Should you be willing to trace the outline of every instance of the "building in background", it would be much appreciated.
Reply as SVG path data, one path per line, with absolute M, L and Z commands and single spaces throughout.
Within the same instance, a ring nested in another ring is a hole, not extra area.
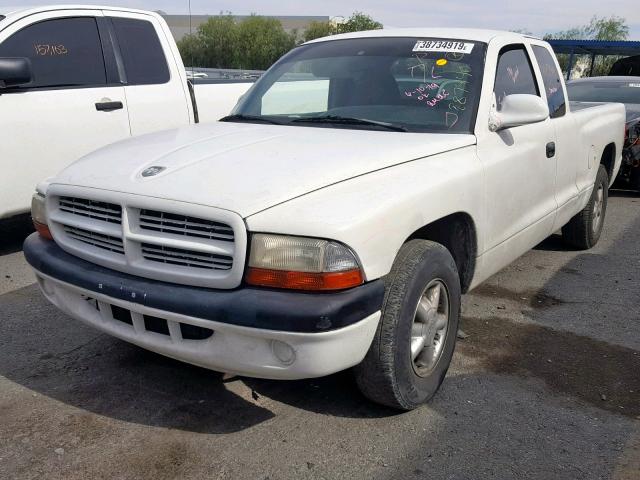
M 190 28 L 196 33 L 198 26 L 204 23 L 211 17 L 216 15 L 191 15 L 191 24 L 190 23 L 189 15 L 170 15 L 163 12 L 159 12 L 167 22 L 172 33 L 176 41 L 178 41 L 190 33 Z M 266 15 L 267 17 L 276 19 L 280 21 L 285 31 L 290 32 L 296 30 L 300 32 L 305 30 L 311 22 L 326 22 L 330 21 L 330 16 L 274 16 Z M 249 16 L 233 16 L 237 21 L 241 21 Z

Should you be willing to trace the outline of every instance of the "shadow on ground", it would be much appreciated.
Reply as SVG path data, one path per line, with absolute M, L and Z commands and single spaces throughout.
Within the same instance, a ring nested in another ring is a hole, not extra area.
M 27 236 L 33 232 L 34 230 L 29 216 L 22 216 L 10 221 L 4 220 L 0 220 L 0 256 L 17 252 L 22 250 L 22 245 Z
M 123 421 L 195 432 L 220 434 L 244 430 L 271 419 L 274 415 L 265 403 L 266 399 L 276 399 L 302 409 L 337 416 L 370 418 L 391 415 L 398 413 L 366 402 L 358 391 L 349 371 L 321 379 L 286 382 L 246 379 L 233 380 L 246 384 L 228 388 L 220 373 L 185 364 L 142 349 L 97 332 L 66 316 L 49 305 L 34 285 L 0 296 L 0 374 L 25 387 L 78 408 Z M 242 395 L 232 390 L 241 390 Z
M 640 355 L 637 351 L 567 332 L 530 324 L 519 324 L 507 319 L 495 317 L 487 319 L 463 318 L 463 328 L 470 336 L 469 341 L 461 342 L 458 347 L 460 353 L 480 360 L 483 367 L 497 373 L 539 378 L 558 394 L 573 397 L 602 409 L 633 418 L 640 417 Z

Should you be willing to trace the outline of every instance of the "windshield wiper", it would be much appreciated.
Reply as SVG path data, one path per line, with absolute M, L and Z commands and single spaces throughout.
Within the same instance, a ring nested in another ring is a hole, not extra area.
M 277 125 L 282 125 L 285 123 L 271 119 L 262 116 L 239 114 L 235 114 L 229 115 L 218 120 L 224 122 L 256 122 L 267 123 Z
M 326 116 L 308 117 L 299 118 L 291 121 L 291 123 L 325 123 L 349 125 L 354 125 L 373 126 L 383 128 L 394 131 L 403 132 L 408 132 L 407 128 L 389 123 L 366 119 L 350 117 L 345 117 L 334 115 L 324 115 Z

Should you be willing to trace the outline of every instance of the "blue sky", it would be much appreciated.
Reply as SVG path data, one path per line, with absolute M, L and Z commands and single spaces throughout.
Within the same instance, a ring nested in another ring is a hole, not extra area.
M 472 0 L 438 1 L 426 1 L 415 0 L 400 2 L 385 0 L 353 1 L 335 0 L 214 0 L 191 0 L 193 14 L 216 13 L 226 10 L 236 14 L 291 15 L 313 15 L 348 16 L 355 10 L 368 13 L 388 27 L 421 26 L 427 27 L 450 26 L 507 29 L 526 29 L 538 35 L 565 29 L 587 23 L 593 15 L 603 16 L 618 15 L 626 18 L 631 30 L 631 39 L 640 41 L 640 9 L 636 0 L 543 0 L 529 1 L 507 0 L 485 0 L 481 2 Z M 168 13 L 187 13 L 188 0 L 91 0 L 85 1 L 79 0 L 74 3 L 108 4 L 164 11 Z M 22 0 L 0 0 L 0 7 L 26 3 Z M 47 3 L 40 0 L 34 0 L 31 4 Z

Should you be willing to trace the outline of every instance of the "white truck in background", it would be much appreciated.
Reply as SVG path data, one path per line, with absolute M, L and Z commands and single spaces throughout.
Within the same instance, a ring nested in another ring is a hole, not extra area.
M 34 185 L 91 151 L 128 137 L 203 122 L 214 121 L 229 113 L 239 98 L 255 80 L 226 80 L 188 83 L 182 59 L 166 22 L 156 13 L 129 9 L 91 6 L 52 6 L 0 12 L 0 195 L 0 220 L 28 212 Z

